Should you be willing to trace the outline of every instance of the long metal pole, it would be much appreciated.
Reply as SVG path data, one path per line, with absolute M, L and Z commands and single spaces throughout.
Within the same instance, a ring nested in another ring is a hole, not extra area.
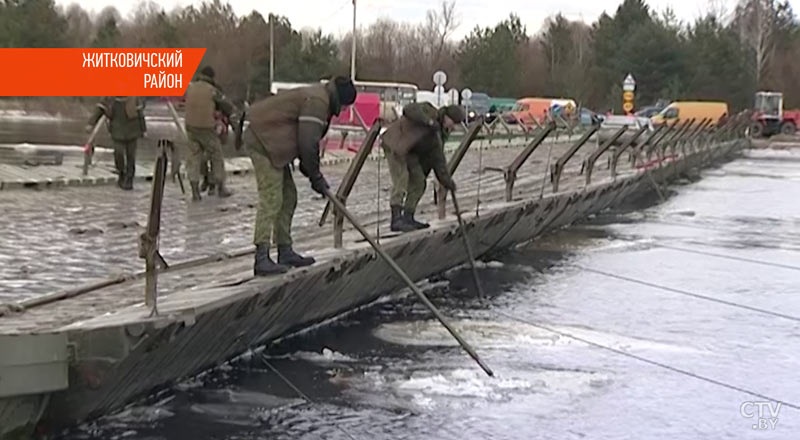
M 172 171 L 171 176 L 174 183 L 176 176 L 179 183 L 182 194 L 185 194 L 185 190 L 180 170 L 181 165 L 178 150 L 173 147 L 172 151 Z M 190 142 L 188 138 L 188 133 L 186 130 L 185 125 L 180 122 L 180 118 L 172 102 L 168 99 L 166 103 L 175 124 L 187 144 Z
M 269 67 L 269 76 L 270 88 L 271 90 L 273 85 L 274 79 L 274 21 L 273 14 L 270 12 L 269 17 L 270 40 Z
M 351 80 L 355 81 L 356 77 L 356 47 L 357 49 L 356 36 L 357 25 L 356 18 L 356 0 L 353 0 L 353 22 L 351 52 Z
M 98 134 L 101 127 L 106 120 L 105 114 L 102 114 L 94 126 L 84 146 L 84 163 L 83 167 L 82 172 L 84 176 L 88 175 L 89 166 L 92 164 L 93 156 L 94 152 L 94 148 L 93 144 L 94 140 Z
M 180 118 L 173 104 L 169 99 L 166 102 L 172 118 L 176 126 L 183 137 L 184 141 L 188 142 L 188 134 L 184 125 L 180 122 Z
M 344 205 L 330 190 L 326 190 L 325 195 L 337 210 L 342 213 L 355 228 L 369 243 L 380 256 L 404 282 L 419 298 L 423 303 L 434 315 L 437 319 L 458 342 L 461 347 L 474 359 L 487 375 L 492 376 L 494 375 L 493 371 L 484 363 L 473 349 L 448 322 L 440 312 L 399 266 L 381 247 L 369 234 L 363 227 L 351 214 Z
M 470 264 L 474 282 L 476 287 L 479 298 L 483 298 L 486 297 L 482 288 L 477 269 L 473 252 L 469 242 L 465 226 L 456 196 L 455 191 L 451 191 L 452 202 L 455 210 L 461 232 L 461 234 Z

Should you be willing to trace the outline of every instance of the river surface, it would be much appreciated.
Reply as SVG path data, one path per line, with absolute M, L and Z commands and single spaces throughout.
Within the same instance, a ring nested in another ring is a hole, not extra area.
M 43 114 L 26 114 L 22 112 L 11 114 L 0 112 L 0 150 L 22 146 L 34 148 L 73 147 L 77 149 L 73 154 L 82 155 L 80 150 L 89 137 L 85 129 L 88 119 L 77 116 L 66 117 Z M 158 139 L 168 139 L 183 145 L 183 138 L 165 104 L 153 103 L 146 108 L 146 117 L 147 135 L 138 142 L 137 157 L 139 161 L 154 159 Z M 363 139 L 363 134 L 355 132 L 342 143 L 341 134 L 337 129 L 332 128 L 324 142 L 324 148 L 331 150 L 345 148 L 356 151 Z M 107 130 L 104 126 L 99 132 L 94 144 L 97 148 L 113 148 L 113 143 Z M 244 155 L 244 152 L 235 149 L 232 130 L 223 146 L 225 157 Z
M 478 299 L 467 270 L 457 269 L 423 283 L 427 292 L 497 375 L 487 378 L 414 298 L 400 296 L 384 301 L 301 336 L 279 342 L 262 353 L 251 353 L 114 414 L 64 433 L 65 439 L 560 439 L 791 439 L 800 433 L 800 412 L 788 405 L 800 405 L 800 203 L 800 151 L 753 151 L 737 161 L 704 172 L 702 181 L 675 186 L 667 203 L 623 208 L 503 254 L 486 257 L 479 267 L 487 298 Z M 272 365 L 313 401 L 305 402 L 270 369 Z M 761 422 L 757 402 L 764 402 Z

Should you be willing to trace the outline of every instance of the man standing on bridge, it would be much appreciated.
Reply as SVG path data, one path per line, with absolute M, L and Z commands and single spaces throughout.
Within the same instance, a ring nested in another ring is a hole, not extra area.
M 408 104 L 403 110 L 403 116 L 388 127 L 382 138 L 382 145 L 388 162 L 392 183 L 390 202 L 391 210 L 391 230 L 404 232 L 427 228 L 429 224 L 417 221 L 414 217 L 417 206 L 425 190 L 427 177 L 432 169 L 440 183 L 449 191 L 455 191 L 455 184 L 448 170 L 444 152 L 444 145 L 450 132 L 455 125 L 465 120 L 465 113 L 460 106 L 450 105 L 437 110 L 432 104 L 424 102 Z
M 249 126 L 243 137 L 255 171 L 259 196 L 259 203 L 255 222 L 254 243 L 256 247 L 254 270 L 256 277 L 287 272 L 289 266 L 296 267 L 307 266 L 316 262 L 313 258 L 300 256 L 292 248 L 291 227 L 293 215 L 297 204 L 297 193 L 290 166 L 294 159 L 300 158 L 300 170 L 310 181 L 313 190 L 322 195 L 330 188 L 320 170 L 319 155 L 319 143 L 326 133 L 332 117 L 339 114 L 342 107 L 354 104 L 357 92 L 351 80 L 343 77 L 336 77 L 328 83 L 287 90 L 257 102 L 248 109 Z M 277 246 L 278 261 L 277 265 L 270 257 L 268 249 L 272 240 Z
M 215 130 L 214 112 L 218 110 L 227 118 L 231 117 L 234 107 L 217 87 L 214 81 L 215 71 L 208 65 L 201 70 L 196 79 L 189 84 L 186 93 L 186 107 L 185 124 L 189 140 L 188 147 L 187 168 L 192 194 L 192 200 L 197 201 L 201 200 L 200 180 L 201 176 L 201 167 L 206 158 L 210 159 L 214 183 L 219 197 L 228 197 L 233 194 L 225 188 L 226 174 L 221 142 Z
M 86 128 L 87 132 L 91 132 L 103 114 L 107 117 L 109 130 L 114 146 L 114 157 L 115 167 L 118 173 L 118 186 L 125 190 L 132 190 L 135 171 L 135 165 L 137 145 L 137 140 L 142 137 L 146 131 L 146 126 L 143 112 L 144 108 L 144 100 L 136 97 L 106 97 L 99 103 Z

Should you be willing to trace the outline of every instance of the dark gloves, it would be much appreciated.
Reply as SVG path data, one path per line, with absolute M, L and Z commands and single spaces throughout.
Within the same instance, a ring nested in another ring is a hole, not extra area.
M 318 173 L 314 178 L 310 178 L 311 182 L 311 186 L 314 191 L 321 195 L 325 196 L 330 187 L 328 183 L 322 174 Z M 304 170 L 301 164 L 301 172 Z
M 322 174 L 318 171 L 313 175 L 310 174 L 309 170 L 305 167 L 302 161 L 299 164 L 299 169 L 302 174 L 310 180 L 312 189 L 319 194 L 325 196 L 325 191 L 330 188 L 328 183 Z

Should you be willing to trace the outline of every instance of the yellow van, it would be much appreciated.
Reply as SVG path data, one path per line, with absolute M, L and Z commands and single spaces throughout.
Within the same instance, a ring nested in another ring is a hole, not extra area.
M 663 110 L 651 118 L 653 124 L 673 123 L 675 120 L 682 121 L 689 120 L 693 118 L 698 122 L 702 121 L 705 118 L 711 118 L 713 123 L 718 122 L 720 118 L 728 115 L 728 105 L 724 102 L 700 101 L 675 101 L 670 104 Z

